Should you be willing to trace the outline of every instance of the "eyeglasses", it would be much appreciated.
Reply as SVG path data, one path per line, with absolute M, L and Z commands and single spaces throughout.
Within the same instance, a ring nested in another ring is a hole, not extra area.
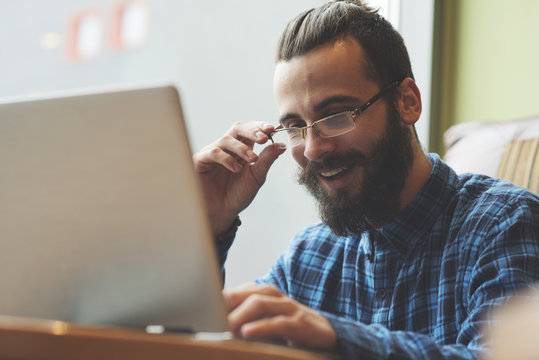
M 295 127 L 284 127 L 281 125 L 272 132 L 268 134 L 268 138 L 274 143 L 278 142 L 287 143 L 289 147 L 294 147 L 303 144 L 309 128 L 313 128 L 316 132 L 318 136 L 325 138 L 335 137 L 347 133 L 355 128 L 356 118 L 370 106 L 387 93 L 390 89 L 394 88 L 401 83 L 397 81 L 390 84 L 363 104 L 355 109 L 350 111 L 346 111 L 335 114 L 316 121 L 311 126 Z

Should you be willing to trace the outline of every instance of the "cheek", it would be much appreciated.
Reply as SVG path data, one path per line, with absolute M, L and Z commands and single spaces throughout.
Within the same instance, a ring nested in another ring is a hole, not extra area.
M 305 168 L 307 162 L 307 158 L 304 155 L 304 145 L 300 145 L 293 148 L 291 150 L 292 155 L 295 161 L 303 168 Z

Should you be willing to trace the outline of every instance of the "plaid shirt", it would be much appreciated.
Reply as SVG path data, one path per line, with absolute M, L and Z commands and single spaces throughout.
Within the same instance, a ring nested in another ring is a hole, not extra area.
M 389 223 L 379 230 L 348 237 L 338 237 L 323 223 L 309 227 L 295 237 L 289 250 L 280 257 L 268 274 L 256 282 L 273 284 L 290 297 L 319 311 L 330 321 L 337 334 L 340 354 L 344 359 L 475 359 L 481 355 L 484 341 L 481 331 L 490 324 L 488 313 L 520 289 L 530 286 L 539 280 L 539 199 L 534 195 L 507 182 L 479 175 L 466 174 L 459 176 L 436 155 L 429 154 L 433 169 L 428 181 L 415 199 Z

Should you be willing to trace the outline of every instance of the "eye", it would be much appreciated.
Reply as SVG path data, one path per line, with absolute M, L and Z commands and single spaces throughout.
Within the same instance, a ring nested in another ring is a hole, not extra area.
M 300 128 L 306 126 L 305 122 L 299 119 L 290 119 L 283 122 L 283 126 L 286 128 Z
M 355 107 L 351 106 L 349 107 L 342 107 L 329 111 L 324 114 L 323 118 L 332 117 L 332 116 L 340 114 L 349 112 L 354 111 Z
M 320 123 L 320 129 L 324 129 L 327 131 L 341 129 L 346 128 L 354 125 L 354 119 L 351 112 L 347 111 L 345 112 L 341 112 L 326 118 L 326 120 Z

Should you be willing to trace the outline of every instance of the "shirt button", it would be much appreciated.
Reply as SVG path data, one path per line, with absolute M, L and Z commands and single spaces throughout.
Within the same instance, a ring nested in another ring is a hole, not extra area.
M 377 297 L 381 299 L 384 299 L 386 297 L 387 293 L 386 289 L 382 288 L 377 291 Z

